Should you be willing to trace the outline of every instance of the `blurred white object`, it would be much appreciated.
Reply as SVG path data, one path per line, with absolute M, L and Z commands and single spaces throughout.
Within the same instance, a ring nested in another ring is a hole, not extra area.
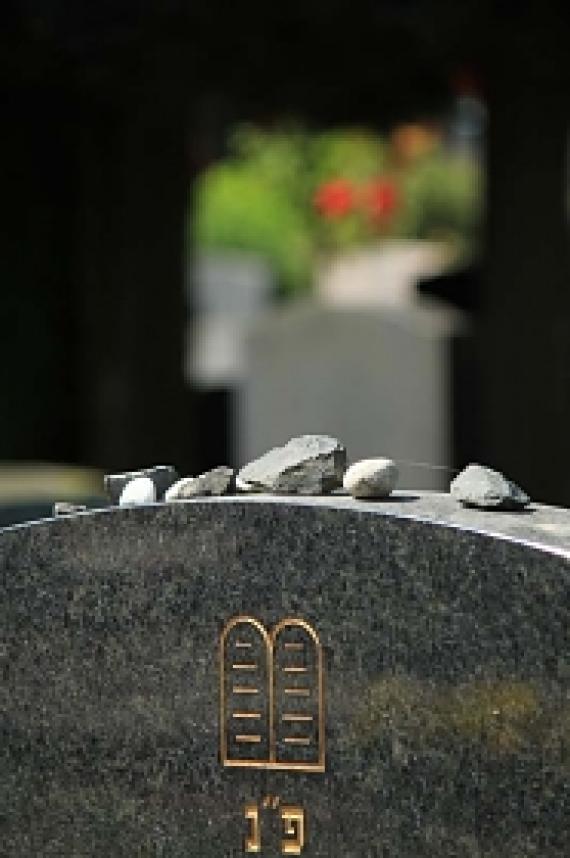
M 270 266 L 259 256 L 235 251 L 198 254 L 190 275 L 193 291 L 193 306 L 194 316 L 190 333 L 190 349 L 187 361 L 187 375 L 194 383 L 206 387 L 228 386 L 242 380 L 245 373 L 245 341 L 252 324 L 262 317 L 269 307 L 275 284 Z
M 321 303 L 338 307 L 393 306 L 408 306 L 419 301 L 416 286 L 419 278 L 443 273 L 453 261 L 453 252 L 447 243 L 416 240 L 389 240 L 378 247 L 343 254 L 321 264 L 317 273 L 316 293 Z

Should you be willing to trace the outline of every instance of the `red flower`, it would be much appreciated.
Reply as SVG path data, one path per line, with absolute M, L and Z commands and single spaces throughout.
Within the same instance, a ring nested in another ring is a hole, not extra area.
M 392 180 L 380 178 L 372 181 L 365 187 L 363 197 L 363 204 L 369 216 L 375 221 L 385 221 L 389 219 L 397 208 L 400 201 L 400 194 L 397 186 Z
M 342 179 L 336 179 L 322 184 L 316 191 L 313 202 L 316 209 L 323 217 L 330 219 L 341 218 L 350 212 L 354 205 L 354 191 L 353 187 L 349 181 Z

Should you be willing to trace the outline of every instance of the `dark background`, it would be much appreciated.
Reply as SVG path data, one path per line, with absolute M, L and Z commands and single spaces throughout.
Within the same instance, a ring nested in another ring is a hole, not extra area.
M 5 224 L 1 234 L 0 362 L 1 384 L 0 459 L 61 461 L 117 470 L 170 460 L 190 474 L 228 458 L 230 428 L 219 419 L 221 411 L 183 380 L 184 271 L 187 204 L 192 176 L 221 152 L 225 131 L 237 118 L 265 122 L 290 113 L 317 127 L 354 122 L 376 127 L 436 109 L 449 98 L 450 80 L 464 67 L 480 81 L 489 110 L 487 216 L 481 272 L 474 272 L 470 285 L 475 334 L 469 372 L 461 381 L 461 407 L 454 417 L 456 468 L 474 459 L 504 470 L 537 499 L 570 505 L 570 471 L 567 453 L 570 416 L 570 299 L 567 203 L 568 114 L 567 3 L 539 2 L 423 2 L 255 4 L 192 3 L 187 0 L 98 0 L 6 0 L 2 5 L 3 204 Z

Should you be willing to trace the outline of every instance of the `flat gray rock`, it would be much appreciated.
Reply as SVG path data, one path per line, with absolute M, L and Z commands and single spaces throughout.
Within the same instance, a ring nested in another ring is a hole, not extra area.
M 127 484 L 133 480 L 142 477 L 148 477 L 153 481 L 156 491 L 156 499 L 162 499 L 167 489 L 178 480 L 178 475 L 174 467 L 170 465 L 158 465 L 136 471 L 105 475 L 104 480 L 104 487 L 112 503 L 118 503 L 120 497 Z
M 499 472 L 487 467 L 477 464 L 470 464 L 453 480 L 450 486 L 450 492 L 451 496 L 465 506 L 489 510 L 507 510 L 514 511 L 522 509 L 530 503 L 530 499 L 522 489 Z
M 238 477 L 240 484 L 246 484 L 252 488 L 269 491 L 274 493 L 314 495 L 326 494 L 341 486 L 346 463 L 346 448 L 335 438 L 323 435 L 305 435 L 291 439 L 285 446 L 275 448 L 242 468 Z
M 219 466 L 196 477 L 188 477 L 180 479 L 168 489 L 165 495 L 165 501 L 183 500 L 194 497 L 221 496 L 236 493 L 236 469 L 226 466 Z
M 394 462 L 387 458 L 372 458 L 358 461 L 349 467 L 343 478 L 343 487 L 356 499 L 364 498 L 379 499 L 388 497 L 396 486 L 398 478 L 398 470 Z

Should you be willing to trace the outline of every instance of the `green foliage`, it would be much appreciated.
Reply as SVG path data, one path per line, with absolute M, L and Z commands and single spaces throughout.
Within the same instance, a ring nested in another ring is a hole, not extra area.
M 481 216 L 481 174 L 474 164 L 462 157 L 450 156 L 440 149 L 430 157 L 423 159 L 403 175 L 404 203 L 402 235 L 421 238 L 474 239 Z
M 311 265 L 311 248 L 310 237 L 302 208 L 296 204 L 287 193 L 247 164 L 222 164 L 209 169 L 200 180 L 197 198 L 197 214 L 195 222 L 195 240 L 199 247 L 210 249 L 238 249 L 257 252 L 265 257 L 277 273 L 284 288 L 289 291 L 307 286 Z
M 311 164 L 311 177 L 314 187 L 325 181 L 339 177 L 351 180 L 356 183 L 365 181 L 377 175 L 385 169 L 387 160 L 387 145 L 379 136 L 364 130 L 353 129 L 328 131 L 310 138 L 309 148 Z
M 390 142 L 367 130 L 335 130 L 313 135 L 297 127 L 267 132 L 248 126 L 240 126 L 231 137 L 228 158 L 206 170 L 197 182 L 192 236 L 198 247 L 208 249 L 241 249 L 263 255 L 276 273 L 282 290 L 289 294 L 309 288 L 315 255 L 375 243 L 387 236 L 428 239 L 435 238 L 469 246 L 474 240 L 480 215 L 480 176 L 474 164 L 467 160 L 453 157 L 438 144 L 419 157 L 400 163 Z M 397 191 L 397 203 L 389 216 L 374 219 L 367 207 L 367 188 L 379 180 L 390 182 Z M 340 181 L 352 189 L 351 200 L 345 211 L 328 213 L 315 205 L 315 196 L 324 186 Z

